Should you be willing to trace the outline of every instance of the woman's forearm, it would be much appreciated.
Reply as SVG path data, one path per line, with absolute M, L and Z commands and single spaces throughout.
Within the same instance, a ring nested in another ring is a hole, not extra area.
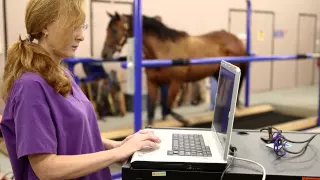
M 121 160 L 121 153 L 116 149 L 112 149 L 112 150 L 97 152 L 98 153 L 79 155 L 69 155 L 71 156 L 63 155 L 64 156 L 58 155 L 50 155 L 50 157 L 43 155 L 36 155 L 30 159 L 34 169 L 36 173 L 40 179 L 73 179 L 81 177 L 92 173 L 107 167 L 112 164 L 120 160 Z

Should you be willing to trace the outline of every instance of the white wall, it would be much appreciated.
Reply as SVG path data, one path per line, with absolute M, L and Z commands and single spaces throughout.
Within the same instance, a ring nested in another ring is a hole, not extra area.
M 86 12 L 87 16 L 86 17 L 86 23 L 88 24 L 88 28 L 84 33 L 85 40 L 79 45 L 79 48 L 76 53 L 76 57 L 89 57 L 91 56 L 90 39 L 91 41 L 90 35 L 92 30 L 91 30 L 90 26 L 89 22 L 90 24 L 90 0 L 85 0 Z M 84 76 L 84 72 L 81 65 L 79 64 L 75 66 L 75 72 L 81 76 L 82 77 Z
M 6 0 L 7 23 L 7 30 L 8 46 L 9 46 L 18 41 L 20 34 L 23 38 L 26 34 L 25 23 L 24 18 L 25 20 L 25 13 L 27 2 L 27 0 Z

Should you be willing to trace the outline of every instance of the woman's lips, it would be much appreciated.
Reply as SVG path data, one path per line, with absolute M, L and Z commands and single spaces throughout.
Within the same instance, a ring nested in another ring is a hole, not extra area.
M 77 46 L 72 46 L 72 49 L 75 50 L 79 47 Z

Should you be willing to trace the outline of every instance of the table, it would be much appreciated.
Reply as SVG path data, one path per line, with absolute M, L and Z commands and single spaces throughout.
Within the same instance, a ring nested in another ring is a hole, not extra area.
M 264 166 L 267 175 L 265 179 L 280 180 L 284 180 L 288 179 L 293 180 L 320 180 L 320 155 L 316 154 L 320 151 L 320 135 L 316 136 L 309 145 L 305 153 L 301 156 L 293 155 L 289 155 L 280 159 L 274 153 L 273 149 L 266 147 L 264 142 L 259 138 L 262 136 L 266 136 L 267 132 L 261 132 L 257 130 L 234 130 L 231 142 L 237 149 L 236 156 L 239 157 L 249 159 L 257 162 Z M 122 168 L 122 180 L 140 180 L 161 179 L 172 180 L 170 179 L 205 180 L 220 179 L 221 175 L 221 172 L 210 172 L 188 171 L 161 170 L 153 169 L 133 169 L 128 161 Z M 247 180 L 254 179 L 262 179 L 262 169 L 257 165 L 241 161 L 235 160 L 228 171 L 224 176 L 224 180 L 238 179 L 243 178 Z M 283 134 L 288 139 L 297 141 L 309 139 L 315 133 L 285 131 Z M 302 148 L 304 144 L 293 144 L 289 149 L 293 151 L 298 151 Z

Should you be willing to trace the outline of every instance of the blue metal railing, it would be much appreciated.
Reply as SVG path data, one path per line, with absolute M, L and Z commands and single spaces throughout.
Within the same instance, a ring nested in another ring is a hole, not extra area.
M 135 132 L 139 131 L 142 127 L 142 76 L 141 72 L 142 70 L 141 66 L 142 60 L 142 15 L 141 0 L 134 0 L 134 14 L 133 18 L 134 26 L 134 65 L 135 63 L 134 70 L 134 74 L 135 78 L 134 83 L 134 119 L 135 123 L 134 126 L 134 130 Z
M 191 65 L 210 64 L 220 63 L 222 59 L 223 60 L 234 63 L 238 62 L 238 63 L 242 62 L 265 61 L 286 60 L 299 59 L 307 59 L 314 58 L 319 56 L 319 54 L 316 54 L 311 53 L 307 54 L 289 55 L 267 56 L 250 56 L 228 57 L 217 57 L 207 58 L 195 59 L 197 58 L 191 59 L 171 60 L 172 59 L 154 60 L 143 60 L 141 64 L 141 67 L 158 67 L 175 66 L 179 66 L 193 64 Z M 121 65 L 123 68 L 127 68 L 127 63 L 122 61 Z
M 246 51 L 248 56 L 252 54 L 251 49 L 251 33 L 252 15 L 252 8 L 251 1 L 249 0 L 247 0 L 247 15 L 246 32 Z M 247 107 L 249 106 L 250 98 L 250 72 L 251 64 L 249 61 L 247 72 L 245 78 L 246 76 L 246 80 L 245 97 L 245 106 Z

